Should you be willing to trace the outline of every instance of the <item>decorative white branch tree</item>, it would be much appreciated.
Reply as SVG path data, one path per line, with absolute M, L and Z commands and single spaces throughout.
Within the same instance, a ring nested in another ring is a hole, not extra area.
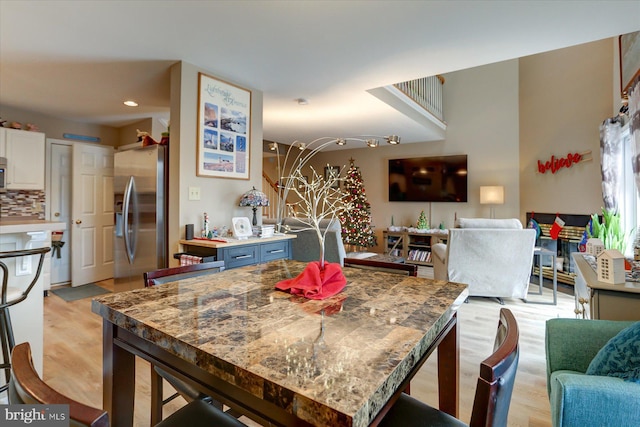
M 283 159 L 281 159 L 279 151 L 279 144 L 274 142 L 270 143 L 270 149 L 276 151 L 277 161 L 278 187 L 280 194 L 276 211 L 276 226 L 278 231 L 283 231 L 282 222 L 288 210 L 287 201 L 288 195 L 291 190 L 300 197 L 300 201 L 295 203 L 295 206 L 301 209 L 299 213 L 305 215 L 297 218 L 309 227 L 304 230 L 312 229 L 317 233 L 320 249 L 320 267 L 324 269 L 324 246 L 325 238 L 328 226 L 323 233 L 320 228 L 320 221 L 327 219 L 331 220 L 329 225 L 338 220 L 340 213 L 349 207 L 349 203 L 345 201 L 344 195 L 340 189 L 339 181 L 341 181 L 340 174 L 331 173 L 326 177 L 322 177 L 311 166 L 312 176 L 310 182 L 306 179 L 302 172 L 310 160 L 319 152 L 330 144 L 344 145 L 349 141 L 365 142 L 368 147 L 378 147 L 378 139 L 321 137 L 307 144 L 296 141 L 289 146 Z M 400 138 L 396 134 L 383 137 L 388 144 L 395 145 L 400 144 Z
M 317 236 L 320 249 L 320 268 L 324 270 L 324 251 L 326 234 L 332 224 L 337 221 L 340 214 L 346 209 L 350 209 L 350 203 L 346 202 L 344 195 L 337 183 L 343 180 L 339 174 L 331 173 L 325 178 L 319 175 L 311 165 L 311 178 L 308 182 L 300 168 L 295 168 L 285 181 L 290 184 L 289 191 L 293 191 L 300 199 L 294 204 L 299 215 L 298 221 L 307 226 L 296 231 L 314 230 Z M 329 220 L 329 224 L 322 230 L 320 225 L 323 220 Z

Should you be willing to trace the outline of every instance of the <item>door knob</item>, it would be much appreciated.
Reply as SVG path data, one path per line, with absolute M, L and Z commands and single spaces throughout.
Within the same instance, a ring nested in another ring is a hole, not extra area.
M 55 218 L 56 217 L 59 217 L 61 215 L 59 214 L 61 213 L 58 212 L 54 213 Z
M 80 224 L 83 222 L 81 220 L 77 220 L 76 219 L 75 224 Z

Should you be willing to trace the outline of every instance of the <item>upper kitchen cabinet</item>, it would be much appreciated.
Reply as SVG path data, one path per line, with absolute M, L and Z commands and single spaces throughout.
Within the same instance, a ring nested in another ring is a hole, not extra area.
M 38 132 L 26 131 L 4 128 L 0 128 L 0 157 L 7 157 L 7 170 L 5 176 L 6 184 L 6 188 L 10 190 L 44 190 L 45 186 L 45 134 Z

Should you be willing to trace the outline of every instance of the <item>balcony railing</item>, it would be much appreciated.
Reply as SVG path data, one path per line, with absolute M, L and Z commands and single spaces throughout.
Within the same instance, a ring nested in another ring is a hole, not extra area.
M 398 83 L 392 85 L 395 87 L 442 122 L 444 123 L 443 110 L 443 93 L 444 77 L 437 75 Z

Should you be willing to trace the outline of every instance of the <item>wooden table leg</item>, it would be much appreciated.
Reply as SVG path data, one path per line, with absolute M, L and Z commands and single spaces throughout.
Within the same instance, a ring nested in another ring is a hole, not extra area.
M 439 402 L 439 409 L 457 418 L 459 410 L 459 337 L 457 329 L 458 325 L 457 318 L 457 312 L 453 317 L 454 322 L 451 329 L 438 346 L 438 380 Z
M 151 383 L 151 425 L 154 426 L 159 423 L 162 419 L 163 415 L 163 380 L 161 376 L 157 373 L 153 364 L 150 365 Z
M 135 385 L 135 356 L 131 353 L 116 345 L 114 339 L 117 327 L 107 320 L 103 320 L 103 407 L 109 414 L 110 423 L 112 427 L 119 427 L 124 426 L 129 427 L 133 426 Z

